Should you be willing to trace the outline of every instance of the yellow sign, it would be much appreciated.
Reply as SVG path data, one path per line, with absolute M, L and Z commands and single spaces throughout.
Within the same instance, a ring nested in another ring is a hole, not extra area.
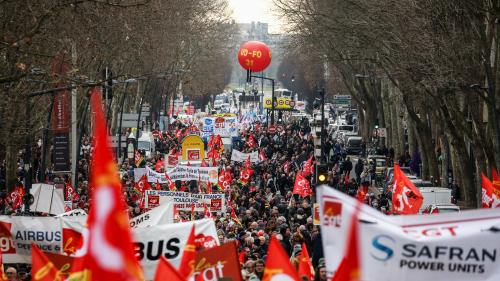
M 197 135 L 190 135 L 186 137 L 185 137 L 182 143 L 182 160 L 187 161 L 200 161 L 205 158 L 204 143 L 201 137 Z
M 294 108 L 295 106 L 295 101 L 288 97 L 277 97 L 279 98 L 275 98 L 275 104 L 274 108 L 277 109 L 285 109 L 290 110 Z M 264 108 L 267 109 L 272 109 L 272 107 L 271 98 L 267 98 L 264 98 Z

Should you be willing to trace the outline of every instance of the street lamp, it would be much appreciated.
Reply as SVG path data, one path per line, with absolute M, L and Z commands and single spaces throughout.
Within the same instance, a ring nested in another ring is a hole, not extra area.
M 270 78 L 262 76 L 260 76 L 250 75 L 250 78 L 256 78 L 264 80 L 268 80 L 271 81 L 272 85 L 272 89 L 271 108 L 271 125 L 274 125 L 274 120 L 275 114 L 274 116 L 275 106 L 275 79 Z

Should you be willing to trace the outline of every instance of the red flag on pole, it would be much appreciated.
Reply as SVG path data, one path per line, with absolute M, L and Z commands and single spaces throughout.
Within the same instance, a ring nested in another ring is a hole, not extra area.
M 142 270 L 135 256 L 134 248 L 129 226 L 127 216 L 124 210 L 125 204 L 121 195 L 121 184 L 117 174 L 116 163 L 114 162 L 108 138 L 104 115 L 102 109 L 101 93 L 96 87 L 91 94 L 91 103 L 94 114 L 94 128 L 93 133 L 95 149 L 91 163 L 91 183 L 95 188 L 92 197 L 90 210 L 87 221 L 88 230 L 82 251 L 84 256 L 75 260 L 72 272 L 89 272 L 93 280 L 117 281 L 122 280 L 143 280 Z
M 313 165 L 312 167 L 313 156 L 312 156 L 306 161 L 304 161 L 303 165 L 303 169 L 302 173 L 304 177 L 310 176 Z
M 307 276 L 307 280 L 312 280 L 314 274 L 314 270 L 305 243 L 302 243 L 302 249 L 301 254 L 299 258 L 298 273 L 299 277 L 303 278 L 303 276 Z
M 47 281 L 60 280 L 64 280 L 62 275 L 55 266 L 48 258 L 38 247 L 36 244 L 32 243 L 32 265 L 31 274 L 34 280 Z
M 164 256 L 161 256 L 156 272 L 154 277 L 154 281 L 161 281 L 165 280 L 174 281 L 183 281 L 187 280 L 180 275 L 180 274 L 170 263 Z
M 268 253 L 265 264 L 264 275 L 262 281 L 269 281 L 274 279 L 279 280 L 293 280 L 298 281 L 300 280 L 295 269 L 294 269 L 289 260 L 288 254 L 285 252 L 280 243 L 275 236 L 272 236 L 269 243 L 268 249 Z
M 395 186 L 392 198 L 393 206 L 393 212 L 397 214 L 407 215 L 408 214 L 417 214 L 423 202 L 423 197 L 419 189 L 408 179 L 404 173 L 402 173 L 398 164 L 394 164 L 394 186 Z
M 301 196 L 302 197 L 306 197 L 312 195 L 312 190 L 309 181 L 304 177 L 300 171 L 299 171 L 296 176 L 296 177 L 292 194 L 297 194 Z
M 481 174 L 482 178 L 482 208 L 491 208 L 493 203 L 493 193 L 494 187 L 491 181 L 483 174 Z
M 179 272 L 182 277 L 186 280 L 190 277 L 194 270 L 194 265 L 196 252 L 195 237 L 195 228 L 194 223 L 193 225 L 183 252 L 182 258 L 180 263 Z
M 331 281 L 357 281 L 361 280 L 361 269 L 359 252 L 359 240 L 358 219 L 359 205 L 357 205 L 352 217 L 350 229 L 349 231 L 349 235 L 347 238 L 347 244 L 346 253 L 335 274 Z

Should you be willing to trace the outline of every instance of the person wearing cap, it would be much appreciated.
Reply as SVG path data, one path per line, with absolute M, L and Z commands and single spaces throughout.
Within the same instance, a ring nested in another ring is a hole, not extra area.
M 320 263 L 315 273 L 314 281 L 327 281 L 327 273 L 324 261 L 323 263 Z

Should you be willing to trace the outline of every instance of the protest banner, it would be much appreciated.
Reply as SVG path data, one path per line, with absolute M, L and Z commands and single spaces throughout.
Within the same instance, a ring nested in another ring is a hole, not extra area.
M 204 167 L 186 166 L 178 165 L 172 169 L 167 171 L 167 173 L 171 180 L 174 181 L 180 180 L 183 181 L 195 180 L 205 182 L 218 183 L 218 167 Z
M 219 135 L 222 137 L 230 137 L 238 135 L 238 118 L 235 116 L 219 116 L 217 117 L 208 117 L 202 118 L 202 126 L 201 137 L 205 138 L 214 135 Z
M 243 162 L 247 161 L 249 156 L 250 156 L 250 162 L 253 163 L 257 163 L 261 162 L 259 160 L 258 152 L 256 151 L 249 153 L 244 153 L 239 151 L 233 148 L 231 156 L 231 161 L 239 162 Z
M 203 219 L 190 222 L 177 223 L 137 228 L 133 229 L 133 234 L 135 246 L 136 256 L 141 263 L 146 280 L 152 280 L 160 257 L 163 256 L 169 260 L 174 267 L 178 267 L 181 259 L 183 251 L 193 224 L 195 225 L 196 243 L 197 249 L 206 249 L 218 246 L 220 244 L 218 238 L 214 221 L 211 219 Z M 66 225 L 63 231 L 69 231 L 81 237 L 81 233 L 85 230 L 82 224 L 73 223 Z
M 156 207 L 159 204 L 172 203 L 177 210 L 182 211 L 192 211 L 192 204 L 194 204 L 194 210 L 198 212 L 204 211 L 205 206 L 212 212 L 226 212 L 225 195 L 223 194 L 194 194 L 186 192 L 161 191 L 153 190 L 148 190 L 146 193 L 145 203 L 146 208 Z
M 136 217 L 130 219 L 129 222 L 131 228 L 146 227 L 165 224 L 174 223 L 174 213 L 173 204 L 169 203 L 164 203 Z
M 179 165 L 171 169 L 166 172 L 172 181 L 178 181 L 176 180 L 186 181 L 195 180 L 205 182 L 218 183 L 218 167 L 203 167 L 189 166 Z M 148 168 L 134 168 L 134 178 L 135 182 L 139 181 L 143 175 L 147 175 L 148 182 L 161 184 L 168 183 L 165 173 L 159 173 L 147 167 Z
M 361 265 L 361 280 L 373 281 L 378 280 L 392 281 L 447 280 L 459 281 L 500 280 L 500 268 L 498 264 L 500 249 L 498 230 L 500 229 L 500 211 L 496 209 L 471 210 L 459 213 L 449 213 L 433 215 L 387 216 L 364 204 L 359 204 L 359 254 Z M 330 275 L 337 269 L 346 250 L 347 233 L 350 227 L 352 215 L 358 203 L 357 200 L 327 186 L 317 187 L 317 200 L 320 206 L 321 232 L 327 270 Z
M 224 280 L 243 281 L 240 268 L 236 243 L 233 241 L 219 246 L 202 251 L 196 254 L 195 271 L 192 278 L 197 281 L 200 275 L 203 280 Z
M 15 216 L 0 216 L 0 249 L 2 253 L 4 263 L 31 263 L 31 243 L 34 242 L 43 252 L 61 253 L 61 243 L 62 239 L 61 226 L 61 221 L 63 217 L 37 217 Z M 70 221 L 74 220 L 78 220 L 83 216 L 67 216 L 63 219 Z

